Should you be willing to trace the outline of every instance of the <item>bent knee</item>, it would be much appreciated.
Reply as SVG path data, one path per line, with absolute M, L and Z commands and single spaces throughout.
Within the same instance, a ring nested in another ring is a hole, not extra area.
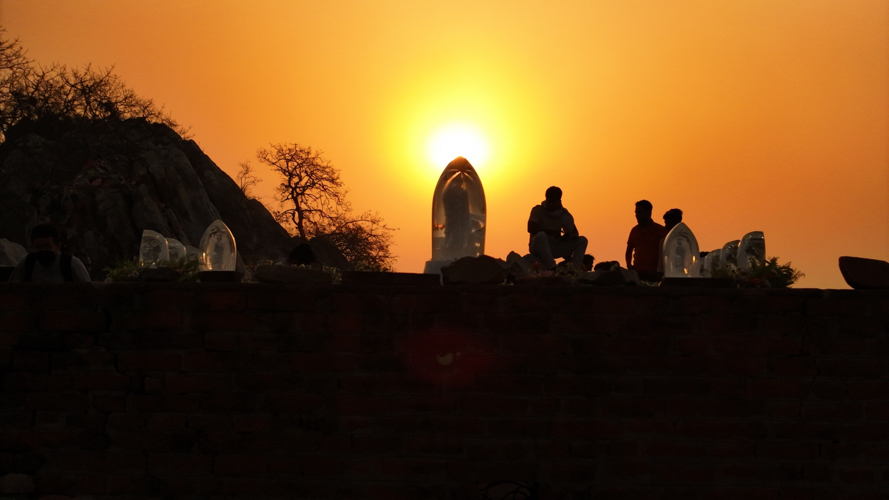
M 542 241 L 548 241 L 548 235 L 544 231 L 540 231 L 533 235 L 532 240 L 539 242 Z

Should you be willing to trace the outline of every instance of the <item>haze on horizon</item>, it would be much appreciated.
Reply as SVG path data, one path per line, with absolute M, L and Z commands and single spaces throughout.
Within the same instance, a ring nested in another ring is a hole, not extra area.
M 444 128 L 471 130 L 479 160 L 460 150 L 478 170 L 487 195 L 488 223 L 486 254 L 503 258 L 511 251 L 527 253 L 526 217 L 549 185 L 559 185 L 596 261 L 622 259 L 637 199 L 651 200 L 656 220 L 669 208 L 681 208 L 703 251 L 714 249 L 753 230 L 765 231 L 768 254 L 792 263 L 807 275 L 796 287 L 847 288 L 836 265 L 839 255 L 889 259 L 889 1 L 814 0 L 572 2 L 441 1 L 415 2 L 201 1 L 120 2 L 112 0 L 0 0 L 0 23 L 39 63 L 110 67 L 139 94 L 163 105 L 218 165 L 234 177 L 241 161 L 256 163 L 255 151 L 272 143 L 295 142 L 320 150 L 341 172 L 355 210 L 377 210 L 390 226 L 399 228 L 394 237 L 398 271 L 420 272 L 430 256 L 431 191 L 447 162 L 431 159 L 430 144 Z M 276 178 L 266 173 L 257 193 L 270 202 Z

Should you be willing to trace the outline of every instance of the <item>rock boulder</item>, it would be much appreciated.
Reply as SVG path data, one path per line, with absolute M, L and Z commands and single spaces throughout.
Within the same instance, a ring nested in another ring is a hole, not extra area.
M 889 262 L 874 259 L 845 256 L 839 257 L 839 264 L 840 270 L 847 284 L 854 289 L 884 289 L 889 288 Z
M 464 257 L 447 266 L 441 268 L 442 281 L 444 285 L 477 285 L 488 284 L 495 285 L 503 283 L 507 277 L 506 263 L 501 260 L 489 256 L 483 255 L 479 257 Z
M 19 261 L 25 257 L 28 253 L 25 247 L 19 244 L 0 237 L 0 267 L 4 267 L 8 266 L 13 267 L 17 265 Z
M 246 261 L 277 260 L 286 256 L 292 247 L 289 235 L 259 201 L 246 197 L 233 180 L 205 155 L 194 141 L 184 139 L 167 126 L 135 119 L 82 122 L 39 122 L 13 127 L 0 149 L 0 236 L 27 247 L 29 230 L 38 223 L 51 222 L 63 228 L 65 244 L 72 253 L 91 257 L 94 279 L 102 278 L 104 267 L 137 256 L 142 230 L 150 229 L 194 247 L 198 245 L 204 230 L 216 219 L 222 219 L 235 235 L 239 255 Z

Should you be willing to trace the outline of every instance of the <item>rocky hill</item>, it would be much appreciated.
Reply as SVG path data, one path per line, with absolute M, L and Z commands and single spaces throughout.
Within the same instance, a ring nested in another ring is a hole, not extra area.
M 39 223 L 52 222 L 64 228 L 64 239 L 71 252 L 90 256 L 94 278 L 100 277 L 104 267 L 118 261 L 130 259 L 137 255 L 142 230 L 151 229 L 196 247 L 206 227 L 215 219 L 222 219 L 234 233 L 240 257 L 247 262 L 281 258 L 292 248 L 290 237 L 260 202 L 246 197 L 231 178 L 224 172 L 191 140 L 185 140 L 167 126 L 139 119 L 78 122 L 53 120 L 20 123 L 10 130 L 4 143 L 0 144 L 0 237 L 26 245 L 30 228 Z

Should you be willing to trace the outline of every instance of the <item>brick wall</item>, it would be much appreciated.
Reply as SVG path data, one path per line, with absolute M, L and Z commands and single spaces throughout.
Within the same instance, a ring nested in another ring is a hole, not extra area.
M 544 499 L 878 499 L 885 499 L 889 490 L 889 292 L 798 290 L 777 291 L 562 287 L 304 287 L 228 284 L 4 285 L 0 285 L 0 493 L 13 498 L 203 498 L 472 499 L 501 497 L 518 482 Z

